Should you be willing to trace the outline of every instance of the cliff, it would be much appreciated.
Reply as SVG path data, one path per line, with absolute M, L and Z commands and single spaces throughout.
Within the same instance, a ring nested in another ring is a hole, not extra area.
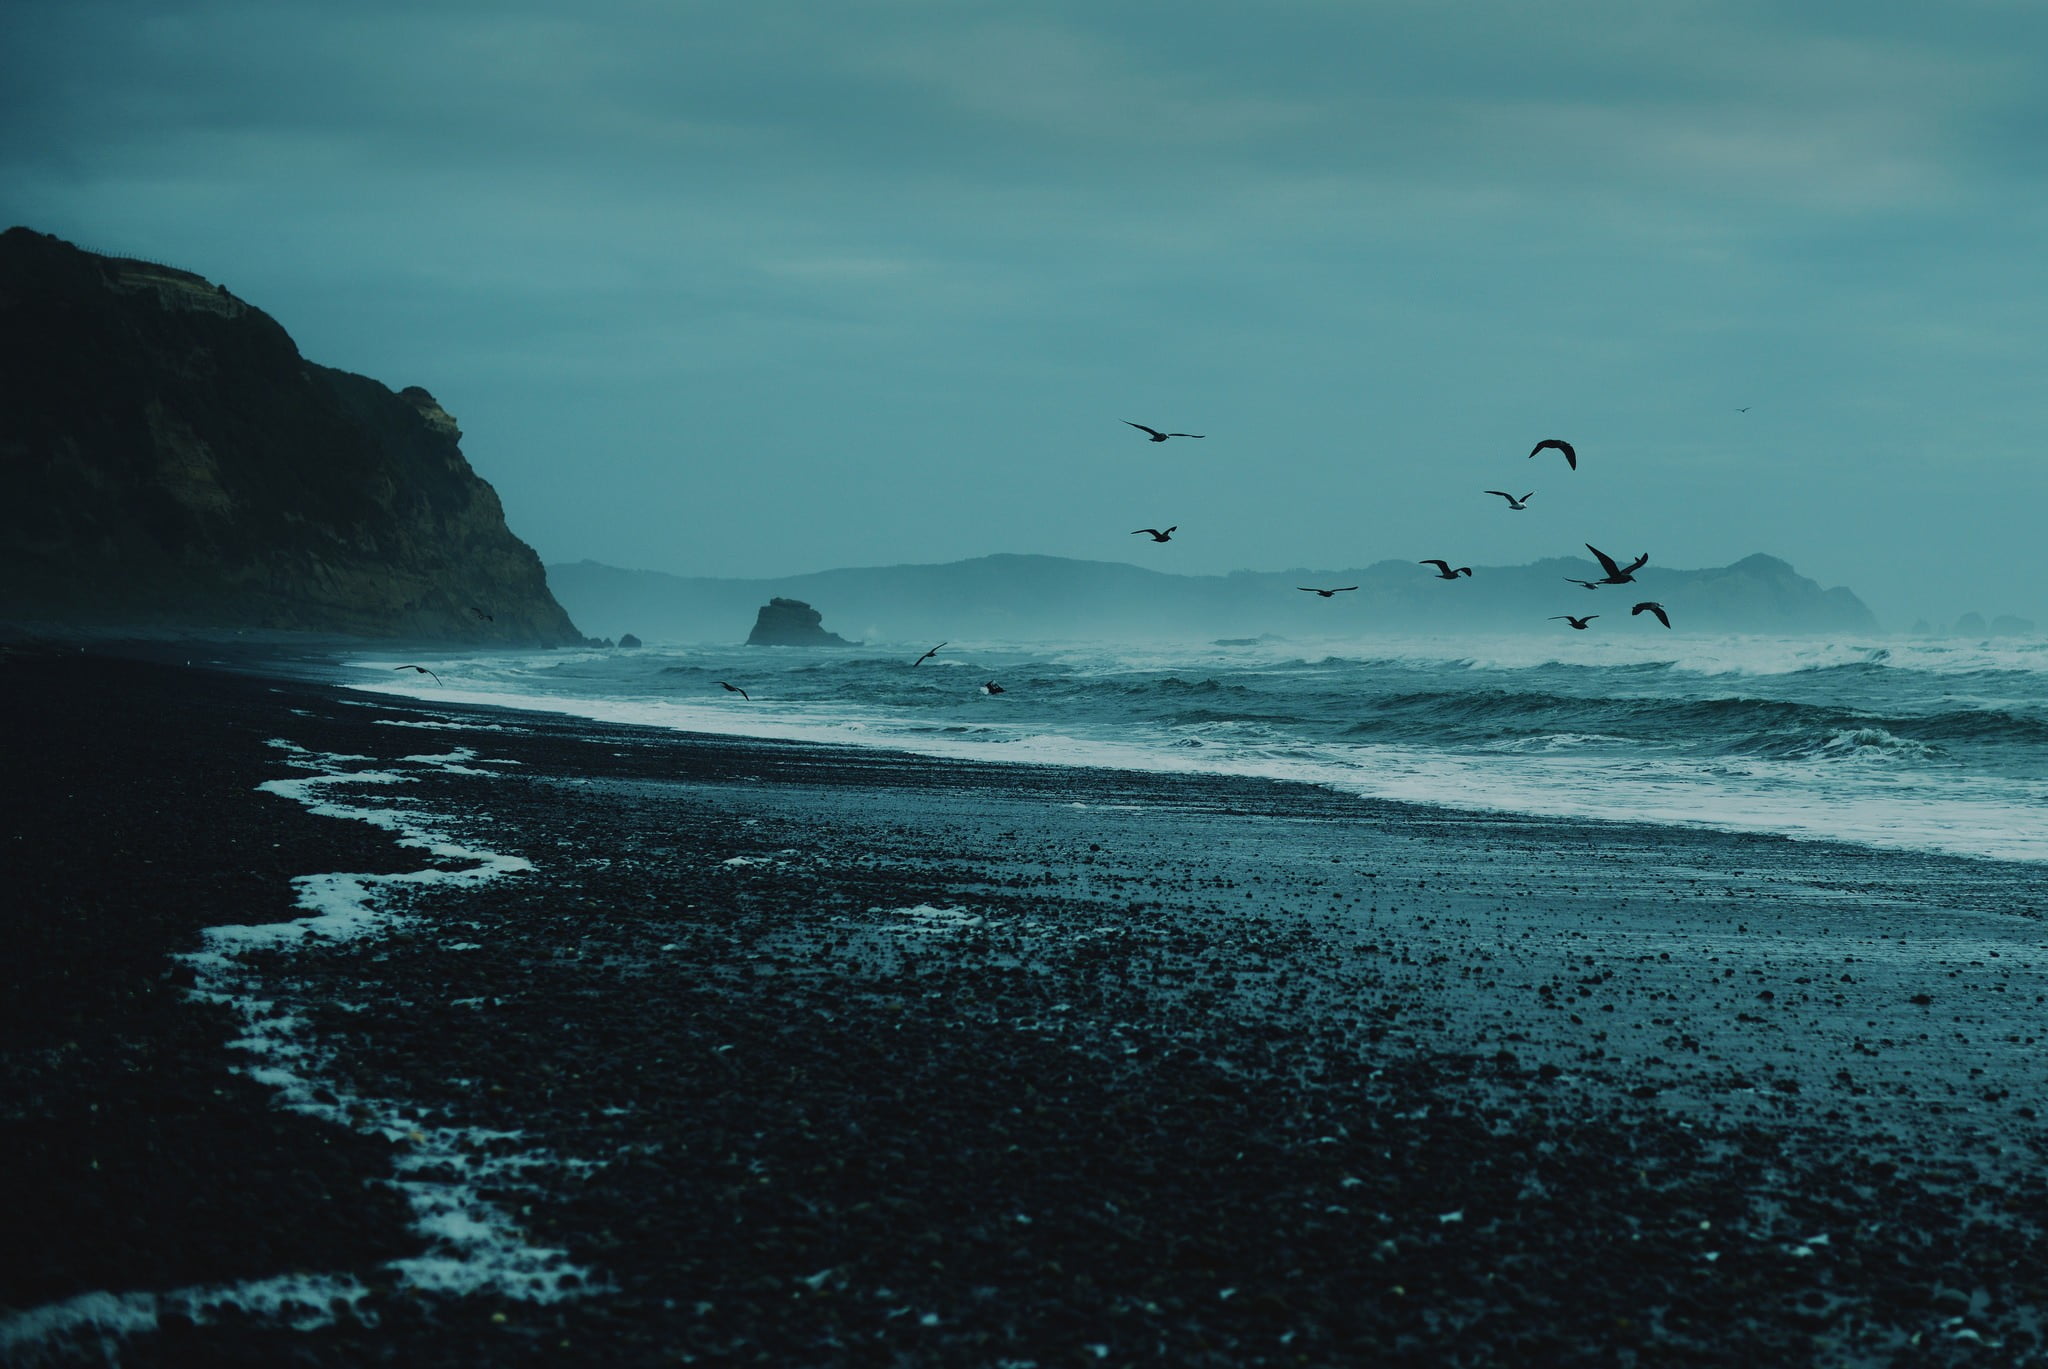
M 507 529 L 498 497 L 463 458 L 456 421 L 421 387 L 394 392 L 375 380 L 307 362 L 281 326 L 222 287 L 172 267 L 87 253 L 51 237 L 17 227 L 0 234 L 0 563 L 0 618 L 48 624 L 203 631 L 255 629 L 512 645 L 562 645 L 583 640 L 550 592 L 538 556 Z
M 732 641 L 753 609 L 772 593 L 830 604 L 839 621 L 856 624 L 867 638 L 891 641 L 970 637 L 991 640 L 1207 640 L 1275 633 L 1289 637 L 1386 632 L 1442 634 L 1554 631 L 1548 614 L 1596 612 L 1626 618 L 1629 604 L 1645 599 L 1665 601 L 1679 630 L 1773 633 L 1872 633 L 1878 628 L 1867 607 L 1847 588 L 1824 589 L 1780 559 L 1759 554 L 1718 569 L 1667 569 L 1653 564 L 1637 574 L 1638 583 L 1588 592 L 1564 579 L 1599 577 L 1590 558 L 1559 557 L 1520 566 L 1476 567 L 1476 576 L 1448 585 L 1411 560 L 1391 560 L 1353 569 L 1313 569 L 1206 576 L 1172 574 L 1123 563 L 1005 554 L 942 564 L 839 569 L 773 580 L 681 577 L 583 562 L 550 567 L 551 584 L 580 621 L 606 632 L 629 623 L 653 641 Z M 1360 585 L 1359 591 L 1327 601 L 1300 592 L 1297 585 Z

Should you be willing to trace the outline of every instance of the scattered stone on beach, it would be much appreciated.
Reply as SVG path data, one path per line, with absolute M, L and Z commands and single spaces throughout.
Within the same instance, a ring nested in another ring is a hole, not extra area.
M 133 1344 L 123 1363 L 654 1361 L 1489 1364 L 2024 1364 L 2038 1359 L 2048 1193 L 2038 1129 L 1988 1093 L 2033 1098 L 2042 971 L 2004 866 L 1699 833 L 1441 813 L 1259 781 L 992 766 L 683 737 L 539 717 L 477 738 L 496 775 L 407 763 L 404 739 L 313 687 L 238 680 L 91 691 L 86 668 L 48 686 L 83 691 L 74 715 L 51 709 L 10 665 L 15 715 L 68 718 L 35 762 L 73 793 L 47 826 L 121 830 L 131 868 L 81 840 L 60 868 L 94 919 L 51 926 L 32 965 L 45 1008 L 82 986 L 94 996 L 50 1041 L 92 1040 L 101 1068 L 59 1071 L 10 1054 L 9 1097 L 54 1097 L 141 1191 L 158 1072 L 117 1068 L 133 1045 L 189 1009 L 203 1029 L 148 1047 L 202 1101 L 233 1060 L 203 1012 L 159 988 L 146 1018 L 131 999 L 185 924 L 167 924 L 110 966 L 108 929 L 154 927 L 156 872 L 195 882 L 177 915 L 218 919 L 202 892 L 239 858 L 218 844 L 164 869 L 181 841 L 152 805 L 234 791 L 255 825 L 211 822 L 214 843 L 246 839 L 264 882 L 218 886 L 235 906 L 288 903 L 292 873 L 417 867 L 421 853 L 252 789 L 277 773 L 268 735 L 406 776 L 360 798 L 437 814 L 453 838 L 534 861 L 531 874 L 415 898 L 413 927 L 376 943 L 317 943 L 274 961 L 278 1001 L 333 1047 L 334 1096 L 406 1100 L 422 1136 L 453 1125 L 589 1161 L 518 1199 L 527 1234 L 597 1274 L 554 1304 L 401 1292 L 378 1262 L 405 1245 L 405 1217 L 388 1198 L 394 1148 L 333 1126 L 328 1198 L 277 1247 L 211 1206 L 246 1181 L 287 1214 L 312 1135 L 241 1134 L 237 1114 L 271 1111 L 251 1080 L 199 1113 L 204 1141 L 170 1166 L 180 1209 L 137 1225 L 92 1203 L 80 1165 L 46 1172 L 70 1246 L 119 1252 L 105 1288 L 143 1288 L 136 1259 L 175 1283 L 196 1242 L 241 1267 L 358 1271 L 369 1292 L 334 1326 L 303 1333 L 258 1323 L 184 1324 Z M 122 702 L 139 768 L 88 787 L 77 728 Z M 337 1212 L 387 1245 L 352 1244 L 320 1215 Z M 130 792 L 129 774 L 176 774 L 178 789 Z M 1899 1008 L 1940 981 L 1941 1015 Z M 91 1290 L 75 1263 L 49 1295 Z

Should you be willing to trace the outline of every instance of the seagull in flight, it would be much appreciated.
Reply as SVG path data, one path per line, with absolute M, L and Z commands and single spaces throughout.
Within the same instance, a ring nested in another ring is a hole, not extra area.
M 1569 615 L 1551 615 L 1552 620 L 1561 619 L 1568 622 L 1574 630 L 1586 630 L 1589 622 L 1601 615 L 1595 614 L 1582 617 L 1576 617 Z
M 1653 613 L 1658 620 L 1668 629 L 1672 627 L 1666 610 L 1661 603 L 1646 601 L 1634 605 L 1631 610 L 1631 616 L 1639 615 L 1647 611 Z
M 1149 535 L 1155 543 L 1164 543 L 1170 541 L 1172 533 L 1177 530 L 1177 524 L 1164 530 L 1150 528 L 1133 531 L 1131 535 Z
M 1568 582 L 1580 585 L 1590 590 L 1595 590 L 1604 582 L 1600 581 L 1583 580 L 1570 577 L 1564 577 Z
M 745 700 L 750 701 L 750 697 L 745 690 L 724 681 L 718 682 L 725 691 L 739 694 Z
M 1128 425 L 1141 430 L 1149 435 L 1149 440 L 1156 443 L 1164 442 L 1173 437 L 1192 438 L 1201 439 L 1206 435 L 1175 432 L 1163 432 L 1142 424 L 1124 420 Z
M 1751 406 L 1743 406 L 1736 409 L 1735 411 L 1739 413 L 1746 413 L 1750 411 Z
M 930 659 L 938 653 L 947 643 L 942 642 L 918 658 L 917 661 L 913 662 L 913 666 L 920 665 L 926 660 Z
M 1339 593 L 1349 592 L 1360 588 L 1355 586 L 1328 589 L 1309 587 L 1297 587 L 1300 591 L 1316 593 L 1321 597 L 1327 599 Z
M 982 691 L 989 695 L 998 695 L 1006 692 L 1003 686 L 992 680 L 983 684 Z
M 469 610 L 480 619 L 486 622 L 494 622 L 494 616 L 477 607 L 472 605 Z
M 1420 560 L 1417 564 L 1432 565 L 1438 567 L 1438 579 L 1453 580 L 1460 576 L 1470 577 L 1473 573 L 1469 567 L 1451 568 L 1446 561 L 1439 559 Z
M 1554 448 L 1563 453 L 1571 469 L 1576 470 L 1576 454 L 1572 444 L 1561 439 L 1542 439 L 1528 455 L 1532 458 L 1545 449 Z
M 1648 561 L 1647 553 L 1642 554 L 1626 567 L 1620 567 L 1614 559 L 1589 544 L 1585 544 L 1601 564 L 1606 573 L 1605 578 L 1595 583 L 1606 584 L 1617 584 L 1628 583 L 1633 580 L 1633 572 L 1643 567 Z
M 410 670 L 431 676 L 439 687 L 442 683 L 437 674 L 429 669 L 421 666 L 413 665 L 403 665 L 392 668 L 396 671 Z
M 1519 511 L 1526 509 L 1527 500 L 1533 496 L 1533 492 L 1527 493 L 1518 499 L 1507 492 L 1495 490 L 1488 490 L 1484 493 L 1497 495 L 1507 500 L 1510 510 Z

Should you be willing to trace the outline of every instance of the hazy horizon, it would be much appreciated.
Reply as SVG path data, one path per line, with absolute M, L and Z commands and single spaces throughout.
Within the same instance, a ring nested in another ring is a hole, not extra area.
M 1170 569 L 1107 557 L 1057 557 L 1054 553 L 996 550 L 955 558 L 813 566 L 767 574 L 732 575 L 712 573 L 695 574 L 619 564 L 594 557 L 547 561 L 548 568 L 586 564 L 633 573 L 671 575 L 686 579 L 710 579 L 770 583 L 854 571 L 916 567 L 935 567 L 997 557 L 1027 558 L 1040 557 L 1159 571 L 1164 574 L 1213 577 L 1344 574 L 1390 563 L 1406 563 L 1406 558 L 1386 556 L 1341 565 L 1237 567 L 1216 571 Z M 1823 591 L 1842 587 L 1857 595 L 1877 620 L 1880 634 L 1903 635 L 1914 632 L 1913 621 L 1892 621 L 1852 584 L 1839 586 L 1816 580 Z M 1761 549 L 1712 566 L 1652 566 L 1652 570 L 1685 572 L 1720 569 L 1760 555 L 1785 560 L 1802 578 L 1815 579 L 1796 563 Z M 1923 617 L 1931 635 L 1948 635 L 1965 613 L 1979 612 L 1988 624 L 1999 615 L 1968 608 L 1958 608 L 1943 618 Z M 1521 569 L 1548 560 L 1574 560 L 1597 570 L 1590 557 L 1560 553 L 1491 569 Z M 1568 595 L 1560 596 L 1565 607 L 1576 607 L 1580 601 Z M 1506 629 L 1483 627 L 1470 630 L 1489 634 Z M 1549 631 L 1539 623 L 1523 630 L 1531 632 Z M 1445 632 L 1459 631 L 1455 623 L 1446 623 Z M 1628 592 L 1617 588 L 1617 596 Z M 1179 636 L 1167 640 L 1189 640 Z
M 0 220 L 200 272 L 277 317 L 310 360 L 433 392 L 464 427 L 464 450 L 542 559 L 741 578 L 976 557 L 995 547 L 1198 574 L 1445 556 L 1460 564 L 1515 565 L 1600 544 L 1672 567 L 1722 566 L 1759 551 L 1860 596 L 1887 630 L 2013 613 L 2048 624 L 2048 465 L 2037 456 L 2048 348 L 2038 324 L 2048 12 L 1989 3 L 1801 14 L 1749 3 L 1659 12 L 1611 2 L 1558 11 L 1487 2 L 1475 8 L 1048 4 L 1002 12 L 895 2 L 684 9 L 629 0 L 563 13 L 554 7 L 91 0 L 0 15 Z M 1529 447 L 1555 435 L 1578 445 L 1578 471 Z M 1125 421 L 1208 435 L 1153 445 Z M 1138 546 L 1129 529 L 1173 523 L 1172 544 Z M 1537 493 L 1519 513 L 1483 490 Z

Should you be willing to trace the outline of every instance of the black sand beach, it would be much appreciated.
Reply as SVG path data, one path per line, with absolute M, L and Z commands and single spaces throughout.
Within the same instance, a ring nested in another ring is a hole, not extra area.
M 816 1364 L 2019 1365 L 2045 1362 L 2048 878 L 2032 867 L 1644 826 L 1542 822 L 1405 807 L 1276 783 L 965 764 L 607 727 L 540 716 L 367 699 L 318 684 L 85 655 L 19 652 L 6 656 L 8 852 L 0 1081 L 0 1357 L 22 1364 Z M 444 835 L 533 865 L 476 888 L 423 885 L 393 933 L 246 956 L 277 1012 L 301 1019 L 321 1089 L 357 1126 L 291 1110 L 246 1074 L 237 1014 L 187 996 L 203 927 L 292 917 L 293 876 L 458 867 L 364 823 L 320 816 L 258 784 L 306 774 L 273 739 L 405 780 L 329 791 L 354 806 L 424 812 Z M 548 1265 L 552 1301 L 424 1291 L 392 1266 L 454 1239 L 420 1230 L 393 1175 L 446 1128 L 481 1128 L 477 1152 L 543 1157 L 478 1181 Z M 367 1291 L 311 1330 L 223 1312 L 118 1339 L 48 1313 L 84 1297 L 232 1284 L 290 1274 L 351 1276 Z M 372 1124 L 397 1110 L 416 1122 L 394 1138 Z

